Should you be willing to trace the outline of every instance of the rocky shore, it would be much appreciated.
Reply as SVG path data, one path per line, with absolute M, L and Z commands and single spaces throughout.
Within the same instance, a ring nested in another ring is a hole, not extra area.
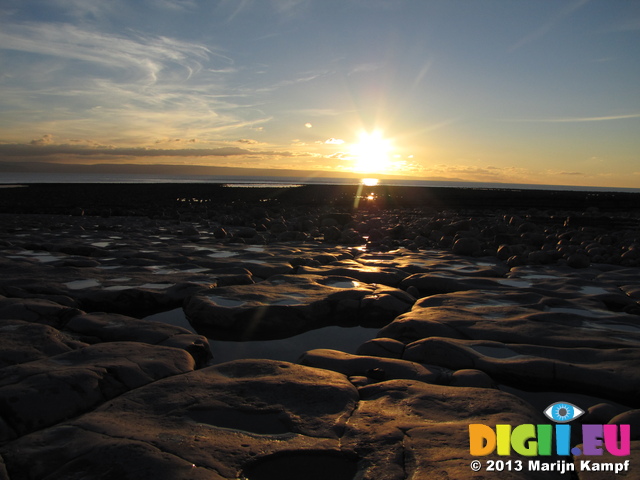
M 575 470 L 572 479 L 638 478 L 640 474 L 640 203 L 637 195 L 575 192 L 476 191 L 372 187 L 321 186 L 282 189 L 179 185 L 34 185 L 0 190 L 0 479 L 337 479 L 499 478 L 504 479 L 569 478 L 555 471 L 471 471 L 472 460 L 527 459 L 519 455 L 475 457 L 469 453 L 469 424 L 549 424 L 542 410 L 558 401 L 571 402 L 586 412 L 572 423 L 571 448 L 581 444 L 579 424 L 631 424 L 631 457 L 598 456 L 609 463 L 630 459 L 632 470 L 618 474 Z M 322 348 L 303 352 L 296 362 L 255 358 L 219 363 L 213 341 L 248 342 L 290 337 L 330 326 L 376 328 L 377 336 L 348 352 Z M 191 324 L 178 326 L 153 320 L 154 313 L 182 311 Z M 588 457 L 576 454 L 545 459 L 578 463 Z

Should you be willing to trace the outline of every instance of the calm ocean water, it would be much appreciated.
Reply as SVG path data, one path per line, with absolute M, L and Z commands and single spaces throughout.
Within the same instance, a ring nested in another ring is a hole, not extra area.
M 0 186 L 35 183 L 126 183 L 130 184 L 151 183 L 209 183 L 226 184 L 240 186 L 267 186 L 288 187 L 306 184 L 358 184 L 359 180 L 352 178 L 305 177 L 227 176 L 182 175 L 124 174 L 51 173 L 42 173 L 0 172 Z M 493 183 L 467 182 L 387 179 L 380 178 L 379 185 L 389 185 L 426 187 L 438 187 L 510 189 L 563 190 L 577 191 L 614 192 L 640 192 L 640 188 L 626 188 L 548 185 Z

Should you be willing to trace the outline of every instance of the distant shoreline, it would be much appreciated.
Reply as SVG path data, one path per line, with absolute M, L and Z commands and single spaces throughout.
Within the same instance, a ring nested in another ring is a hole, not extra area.
M 19 165 L 0 162 L 0 185 L 25 184 L 72 184 L 76 183 L 149 184 L 201 183 L 214 184 L 313 185 L 358 185 L 366 178 L 371 177 L 379 180 L 380 185 L 403 187 L 423 187 L 446 188 L 544 190 L 602 192 L 621 192 L 640 193 L 640 188 L 558 185 L 487 182 L 472 182 L 449 178 L 425 179 L 396 175 L 340 173 L 336 172 L 320 172 L 296 170 L 272 170 L 268 172 L 258 169 L 220 167 L 209 167 L 181 166 L 186 172 L 177 171 L 178 166 L 168 165 L 154 165 L 152 170 L 149 166 L 131 165 L 86 165 L 78 171 L 79 166 L 60 164 L 37 164 Z
M 379 185 L 373 186 L 338 184 L 301 185 L 284 188 L 278 185 L 243 186 L 215 183 L 178 183 L 42 183 L 26 184 L 26 188 L 0 188 L 0 213 L 73 214 L 79 210 L 88 215 L 154 215 L 161 211 L 187 210 L 204 212 L 222 206 L 238 209 L 277 205 L 289 208 L 308 207 L 347 210 L 359 209 L 382 210 L 405 208 L 434 211 L 451 209 L 495 212 L 533 209 L 560 211 L 640 212 L 640 192 L 575 191 L 563 190 L 487 188 Z
M 124 184 L 128 185 L 145 184 L 217 184 L 244 185 L 248 186 L 259 185 L 275 187 L 285 187 L 301 185 L 340 185 L 345 186 L 362 184 L 361 180 L 352 178 L 317 177 L 318 178 L 282 177 L 207 176 L 176 176 L 115 174 L 109 175 L 81 174 L 74 175 L 64 174 L 26 174 L 0 173 L 0 188 L 40 184 Z M 400 187 L 478 189 L 559 191 L 640 193 L 640 188 L 604 187 L 536 184 L 517 184 L 482 182 L 443 181 L 429 180 L 407 180 L 387 179 L 381 178 L 379 186 Z

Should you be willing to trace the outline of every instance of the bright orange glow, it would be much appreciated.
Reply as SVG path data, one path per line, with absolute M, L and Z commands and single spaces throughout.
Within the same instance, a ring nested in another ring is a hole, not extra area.
M 391 167 L 390 154 L 392 148 L 390 140 L 384 138 L 382 134 L 378 129 L 372 132 L 362 132 L 359 136 L 359 141 L 351 146 L 350 151 L 354 158 L 354 162 L 353 171 L 361 173 L 375 173 L 387 171 Z
M 379 179 L 375 178 L 365 178 L 363 179 L 362 180 L 362 184 L 366 186 L 374 186 L 378 184 L 379 183 Z

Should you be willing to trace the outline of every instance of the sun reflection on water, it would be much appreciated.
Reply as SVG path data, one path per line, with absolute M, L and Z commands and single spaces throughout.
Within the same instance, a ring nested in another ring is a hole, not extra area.
M 379 183 L 379 179 L 373 178 L 364 178 L 360 181 L 354 200 L 354 208 L 358 208 L 361 200 L 367 200 L 369 203 L 377 199 L 377 196 L 375 192 L 366 193 L 363 187 L 376 187 Z

